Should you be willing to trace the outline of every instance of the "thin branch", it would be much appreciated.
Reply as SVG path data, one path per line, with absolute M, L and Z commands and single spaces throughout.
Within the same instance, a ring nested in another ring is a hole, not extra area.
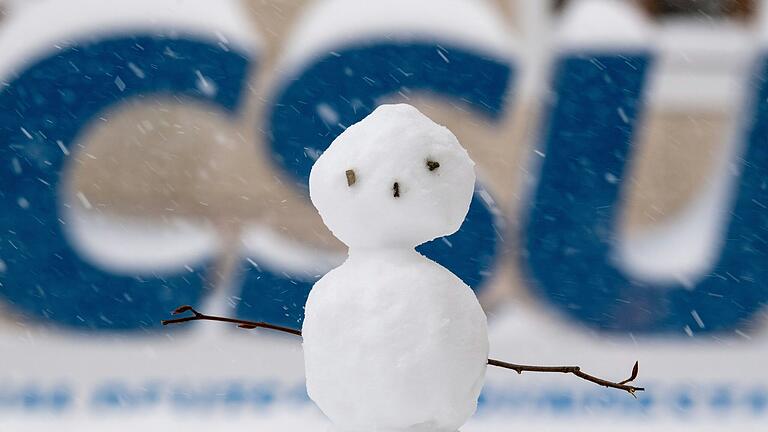
M 584 373 L 578 366 L 538 366 L 514 364 L 492 359 L 488 359 L 488 365 L 514 370 L 520 374 L 524 372 L 540 372 L 571 373 L 583 379 L 605 387 L 614 388 L 626 391 L 636 397 L 635 392 L 644 390 L 644 388 L 627 385 L 638 377 L 639 365 L 637 361 L 635 363 L 629 378 L 619 382 L 613 382 Z M 241 328 L 247 329 L 264 328 L 300 336 L 302 332 L 296 329 L 262 322 L 243 320 L 225 317 L 207 315 L 199 312 L 190 306 L 184 305 L 173 311 L 172 315 L 178 315 L 187 312 L 191 312 L 193 316 L 189 316 L 162 321 L 163 325 L 175 324 L 202 320 L 226 322 L 236 324 Z
M 514 364 L 497 360 L 489 359 L 487 364 L 494 366 L 510 369 L 522 374 L 522 372 L 541 372 L 570 373 L 575 375 L 580 378 L 605 387 L 614 388 L 626 391 L 636 398 L 636 391 L 644 391 L 643 387 L 635 387 L 627 384 L 635 380 L 639 371 L 639 363 L 636 361 L 632 370 L 631 375 L 628 379 L 618 382 L 614 382 L 593 376 L 581 371 L 580 367 L 576 366 L 537 366 Z
M 226 322 L 236 324 L 241 328 L 247 329 L 264 328 L 296 335 L 301 337 L 301 331 L 296 329 L 267 323 L 215 316 L 207 315 L 199 312 L 190 306 L 184 305 L 173 311 L 172 314 L 175 315 L 190 311 L 194 315 L 185 317 L 160 321 L 164 325 L 174 324 L 186 322 L 202 320 Z

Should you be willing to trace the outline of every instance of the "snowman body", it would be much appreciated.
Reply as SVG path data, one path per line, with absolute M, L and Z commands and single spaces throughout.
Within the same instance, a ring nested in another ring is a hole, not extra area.
M 484 313 L 470 288 L 448 270 L 412 250 L 352 253 L 347 261 L 317 282 L 310 295 L 306 308 L 304 337 L 323 349 L 305 349 L 307 385 L 310 396 L 333 422 L 343 430 L 363 431 L 372 426 L 393 430 L 455 431 L 475 410 L 477 398 L 482 387 L 487 358 L 488 342 Z
M 303 331 L 307 389 L 310 397 L 341 431 L 396 431 L 455 432 L 475 410 L 484 379 L 488 355 L 486 316 L 472 290 L 450 271 L 414 251 L 416 245 L 456 231 L 464 220 L 473 191 L 475 178 L 473 164 L 452 133 L 408 105 L 383 105 L 361 122 L 347 129 L 316 162 L 310 177 L 310 196 L 331 231 L 349 246 L 349 259 L 315 283 L 306 304 Z

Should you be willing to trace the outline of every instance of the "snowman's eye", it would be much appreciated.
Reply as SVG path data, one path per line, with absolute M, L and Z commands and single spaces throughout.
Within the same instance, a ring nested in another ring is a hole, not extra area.
M 426 163 L 426 165 L 429 170 L 430 171 L 434 171 L 441 166 L 440 165 L 438 162 L 431 160 L 427 160 Z
M 356 181 L 356 176 L 354 170 L 350 169 L 345 172 L 348 185 L 348 186 L 352 186 Z

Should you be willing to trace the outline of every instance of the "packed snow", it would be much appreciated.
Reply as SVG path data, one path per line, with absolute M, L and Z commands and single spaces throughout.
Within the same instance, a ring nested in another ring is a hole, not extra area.
M 473 193 L 475 179 L 474 164 L 456 138 L 447 128 L 437 125 L 410 105 L 382 105 L 366 118 L 350 127 L 333 142 L 330 147 L 316 162 L 310 174 L 310 195 L 324 222 L 335 236 L 351 247 L 373 248 L 394 247 L 413 247 L 441 236 L 449 235 L 457 231 L 464 219 Z M 348 170 L 354 171 L 355 182 L 349 186 Z M 429 162 L 440 164 L 438 168 L 429 169 Z M 398 197 L 394 196 L 394 183 L 398 184 Z
M 350 247 L 348 260 L 318 281 L 309 294 L 303 330 L 308 395 L 341 431 L 455 431 L 474 413 L 484 380 L 489 346 L 485 313 L 470 288 L 448 270 L 413 250 L 416 245 L 457 231 L 467 212 L 475 185 L 474 164 L 450 130 L 436 124 L 413 107 L 404 104 L 379 106 L 372 114 L 340 135 L 315 163 L 310 176 L 310 195 L 327 226 Z

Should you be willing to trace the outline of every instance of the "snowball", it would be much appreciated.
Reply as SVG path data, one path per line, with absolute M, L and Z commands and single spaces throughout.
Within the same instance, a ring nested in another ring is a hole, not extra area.
M 409 104 L 381 105 L 370 115 L 341 134 L 319 158 L 312 169 L 309 183 L 311 199 L 326 224 L 337 237 L 349 246 L 374 248 L 403 246 L 412 247 L 438 237 L 456 232 L 466 216 L 473 192 L 475 179 L 474 164 L 456 138 L 448 129 L 435 123 Z
M 321 278 L 314 286 L 306 303 L 303 336 L 308 395 L 341 431 L 456 431 L 475 410 L 484 379 L 488 355 L 487 317 L 470 288 L 448 270 L 414 251 L 415 245 L 457 231 L 467 213 L 474 187 L 474 164 L 451 132 L 436 124 L 409 105 L 384 105 L 340 135 L 317 161 L 310 175 L 310 195 L 327 226 L 350 247 L 348 260 Z
M 330 272 L 314 285 L 308 300 L 303 330 L 308 395 L 341 431 L 438 431 L 455 432 L 474 412 L 484 379 L 488 354 L 488 339 L 485 315 L 471 289 L 449 271 L 412 250 L 357 251 L 353 249 L 347 262 Z

